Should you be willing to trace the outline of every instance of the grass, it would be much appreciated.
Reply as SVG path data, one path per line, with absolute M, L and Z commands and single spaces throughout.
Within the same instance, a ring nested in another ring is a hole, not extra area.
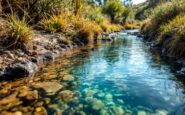
M 95 41 L 95 40 L 100 38 L 101 37 L 102 29 L 96 22 L 87 20 L 85 19 L 73 19 L 73 23 L 72 21 L 75 31 L 77 32 L 76 34 L 77 36 L 80 40 L 81 41 L 85 43 L 91 43 Z
M 103 32 L 108 33 L 109 33 L 117 31 L 121 31 L 119 30 L 123 29 L 123 26 L 115 24 L 112 24 L 107 21 L 105 22 L 100 25 L 103 31 Z
M 83 1 L 79 4 L 75 4 L 71 1 L 59 0 L 40 0 L 42 1 L 35 0 L 31 0 L 26 2 L 19 0 L 9 0 L 5 1 L 2 1 L 3 9 L 3 18 L 7 19 L 9 24 L 8 24 L 10 28 L 5 31 L 2 29 L 4 25 L 0 25 L 0 37 L 7 39 L 2 39 L 3 43 L 9 46 L 7 47 L 16 46 L 25 46 L 30 43 L 31 43 L 33 38 L 34 32 L 33 28 L 31 26 L 35 27 L 35 31 L 39 28 L 51 34 L 58 33 L 56 34 L 61 34 L 66 37 L 60 41 L 63 44 L 70 44 L 76 41 L 80 41 L 84 43 L 92 43 L 98 39 L 100 39 L 103 33 L 108 33 L 121 30 L 123 28 L 117 24 L 112 24 L 108 16 L 102 13 L 102 8 L 104 7 L 89 5 Z M 67 36 L 74 37 L 74 39 L 68 39 Z M 80 5 L 79 8 L 75 9 L 76 5 Z M 75 10 L 78 10 L 76 14 L 75 15 Z M 4 14 L 9 16 L 4 17 Z M 7 37 L 1 37 L 5 35 Z M 75 2 L 80 2 L 79 0 Z M 29 24 L 28 22 L 29 19 Z
M 32 42 L 33 37 L 34 33 L 32 28 L 28 26 L 27 22 L 25 20 L 21 20 L 16 17 L 17 16 L 12 15 L 8 15 L 8 17 L 7 15 L 8 21 L 10 25 L 10 31 L 6 31 L 11 33 L 7 33 L 8 35 L 8 36 L 5 41 L 7 45 L 8 44 L 9 46 L 8 47 L 14 46 L 18 46 L 23 47 L 27 45 Z
M 165 3 L 156 7 L 153 12 L 151 18 L 150 23 L 149 21 L 146 25 L 145 23 L 145 29 L 141 30 L 143 31 L 144 34 L 146 29 L 146 34 L 147 34 L 151 37 L 156 37 L 160 31 L 160 26 L 164 25 L 183 12 L 185 12 L 185 2 L 182 1 L 184 0 L 179 0 L 181 1 L 177 1 L 169 2 Z
M 180 1 L 175 1 L 164 3 L 160 5 L 155 8 L 153 13 L 152 16 L 147 19 L 141 28 L 142 33 L 147 37 L 149 38 L 153 38 L 154 41 L 160 46 L 161 46 L 166 49 L 167 53 L 171 55 L 176 57 L 180 57 L 185 56 L 185 13 L 185 4 L 184 0 L 178 0 Z
M 185 18 L 185 14 L 180 14 L 182 15 L 179 15 L 173 19 L 173 20 L 166 24 L 160 27 L 160 34 L 157 39 L 157 42 L 160 44 L 164 43 L 165 41 L 171 37 L 173 38 L 166 44 L 165 45 L 165 46 L 172 55 L 181 56 L 185 54 L 185 20 L 184 22 Z
M 55 15 L 53 16 L 52 16 L 48 19 L 44 19 L 41 21 L 41 25 L 45 31 L 46 30 L 48 32 L 52 33 L 61 32 L 65 32 L 67 28 L 67 20 L 65 15 Z
M 124 26 L 125 29 L 136 29 L 140 28 L 140 25 L 137 23 L 125 23 Z

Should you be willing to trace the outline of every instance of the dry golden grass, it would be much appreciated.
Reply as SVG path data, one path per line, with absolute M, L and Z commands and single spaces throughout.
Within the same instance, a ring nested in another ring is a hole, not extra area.
M 63 14 L 64 15 L 58 15 L 50 16 L 52 17 L 48 19 L 44 19 L 41 21 L 41 25 L 45 31 L 46 30 L 48 32 L 52 33 L 61 32 L 65 32 L 67 30 L 68 24 L 67 20 L 67 16 Z
M 81 40 L 80 41 L 84 42 L 85 43 L 91 43 L 95 41 L 93 40 L 99 39 L 101 36 L 102 31 L 103 33 L 102 29 L 96 22 L 92 21 L 82 18 L 72 17 L 71 22 L 73 26 L 73 28 L 76 32 L 77 37 Z
M 8 35 L 8 36 L 5 41 L 5 42 L 9 44 L 9 46 L 7 47 L 14 46 L 24 46 L 30 43 L 31 43 L 32 40 L 34 35 L 33 29 L 30 27 L 28 25 L 25 20 L 21 20 L 16 17 L 17 16 L 12 15 L 8 15 L 7 17 L 10 25 L 10 31 L 6 31 L 11 33 L 7 33 Z
M 126 23 L 123 25 L 125 29 L 139 29 L 140 27 L 140 25 L 136 23 Z

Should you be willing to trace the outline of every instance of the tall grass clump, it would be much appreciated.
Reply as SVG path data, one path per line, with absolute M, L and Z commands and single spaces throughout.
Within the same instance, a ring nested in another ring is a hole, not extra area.
M 13 13 L 15 14 L 20 18 L 24 17 L 22 16 L 32 20 L 29 22 L 35 23 L 39 22 L 41 20 L 46 17 L 49 17 L 51 15 L 55 15 L 59 14 L 65 10 L 68 10 L 66 9 L 70 8 L 71 2 L 71 0 L 2 0 L 1 3 L 3 7 L 2 6 L 3 12 L 3 13 L 7 14 L 11 14 Z
M 100 38 L 101 37 L 102 29 L 96 22 L 87 20 L 87 19 L 82 18 L 80 19 L 73 17 L 72 22 L 72 26 L 73 24 L 74 29 L 76 32 L 76 34 L 80 41 L 84 43 L 91 43 L 95 41 L 95 40 Z
M 5 40 L 5 42 L 4 40 L 5 44 L 8 44 L 8 47 L 14 46 L 23 47 L 27 47 L 25 46 L 32 42 L 33 37 L 34 33 L 32 28 L 29 26 L 28 25 L 26 21 L 25 20 L 21 20 L 15 16 L 13 15 L 8 15 L 7 17 L 10 27 L 10 31 L 6 31 L 10 33 L 7 33 L 8 35 Z
M 62 15 L 56 15 L 52 16 L 48 19 L 46 18 L 41 21 L 41 25 L 45 31 L 46 30 L 48 32 L 52 33 L 61 32 L 65 32 L 67 28 L 67 21 L 66 16 Z

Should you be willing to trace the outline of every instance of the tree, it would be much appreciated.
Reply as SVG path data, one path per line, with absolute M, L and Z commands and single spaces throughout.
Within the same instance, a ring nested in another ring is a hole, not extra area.
M 111 22 L 114 22 L 116 18 L 117 17 L 121 16 L 121 15 L 125 9 L 124 5 L 122 4 L 120 0 L 110 0 L 112 1 L 107 1 L 104 6 L 103 8 L 103 12 L 110 16 L 111 20 Z

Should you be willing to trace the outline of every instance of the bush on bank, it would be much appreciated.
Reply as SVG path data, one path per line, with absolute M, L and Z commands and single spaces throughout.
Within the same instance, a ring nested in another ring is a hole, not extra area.
M 185 56 L 185 39 L 184 41 L 185 35 L 185 20 L 185 2 L 184 0 L 181 0 L 177 1 L 167 2 L 160 5 L 155 8 L 153 13 L 152 16 L 147 19 L 141 28 L 141 32 L 145 35 L 146 38 L 149 38 L 155 41 L 156 41 L 157 44 L 165 49 L 167 53 L 176 57 L 180 57 Z
M 2 14 L 3 12 L 2 19 L 7 21 L 7 22 L 11 27 L 11 31 L 1 32 L 0 33 L 5 34 L 9 34 L 9 37 L 7 37 L 8 42 L 6 43 L 11 43 L 12 46 L 23 46 L 27 44 L 32 42 L 33 38 L 33 31 L 38 31 L 37 28 L 43 30 L 52 34 L 55 33 L 59 33 L 65 35 L 66 33 L 74 36 L 84 43 L 88 43 L 97 39 L 101 38 L 101 33 L 108 33 L 121 30 L 123 28 L 118 24 L 113 24 L 111 21 L 111 16 L 109 19 L 109 15 L 103 13 L 102 6 L 97 6 L 94 4 L 87 4 L 87 2 L 82 0 L 67 1 L 65 0 L 31 0 L 27 1 L 17 0 L 7 0 L 1 2 L 2 8 Z M 114 18 L 116 18 L 121 10 L 115 12 Z M 119 7 L 124 7 L 119 4 L 115 4 L 114 6 L 119 5 Z M 0 35 L 3 36 L 5 35 Z M 77 40 L 72 40 L 75 41 Z

